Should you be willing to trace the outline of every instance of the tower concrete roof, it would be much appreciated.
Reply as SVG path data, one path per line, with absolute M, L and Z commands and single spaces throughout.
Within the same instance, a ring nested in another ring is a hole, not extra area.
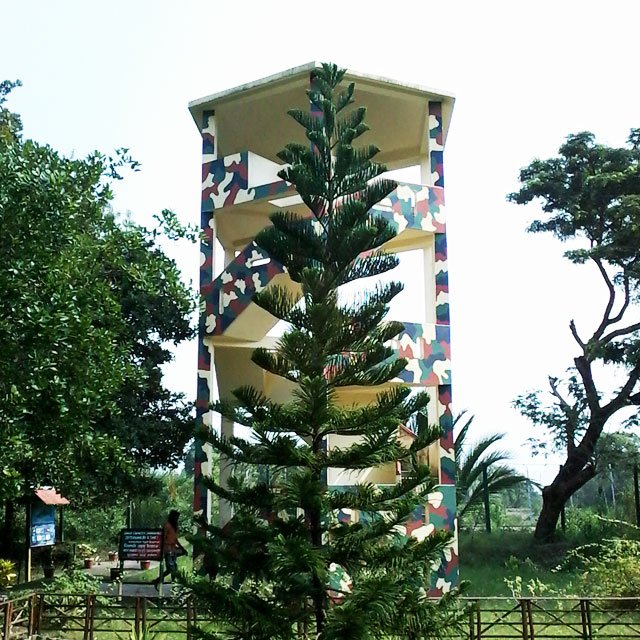
M 308 99 L 305 93 L 309 86 L 309 72 L 321 66 L 319 62 L 311 62 L 273 75 L 194 100 L 188 106 L 198 128 L 202 125 L 204 111 L 215 111 L 217 132 L 218 157 L 249 150 L 271 160 L 277 161 L 276 154 L 290 141 L 304 142 L 304 131 L 286 113 L 291 108 L 309 108 Z M 347 69 L 344 82 L 355 82 L 355 106 L 363 105 L 367 107 L 367 122 L 372 129 L 361 138 L 362 143 L 376 144 L 382 151 L 375 159 L 387 164 L 390 169 L 418 164 L 426 153 L 428 133 L 428 101 L 442 101 L 443 131 L 445 141 L 455 99 L 452 94 L 430 88 Z

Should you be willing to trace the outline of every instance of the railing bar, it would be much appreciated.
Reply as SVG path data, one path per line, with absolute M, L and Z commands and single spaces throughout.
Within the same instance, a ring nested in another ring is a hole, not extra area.
M 516 612 L 518 609 L 518 604 L 511 609 L 503 611 L 501 610 L 496 612 L 498 613 L 502 613 L 504 615 L 501 615 L 498 619 L 494 621 L 487 627 L 485 627 L 485 631 L 491 628 L 500 622 L 510 614 Z M 486 610 L 484 611 L 488 611 L 490 610 Z

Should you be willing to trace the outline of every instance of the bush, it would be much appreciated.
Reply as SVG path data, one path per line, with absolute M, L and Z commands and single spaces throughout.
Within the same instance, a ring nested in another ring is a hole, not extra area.
M 101 585 L 101 579 L 86 572 L 78 570 L 70 569 L 55 577 L 49 584 L 44 585 L 44 591 L 57 594 L 96 594 L 100 593 Z
M 587 508 L 571 508 L 566 510 L 566 536 L 574 539 L 578 543 L 598 543 L 606 539 L 614 539 L 632 533 L 635 528 L 634 526 L 625 522 L 604 517 Z
M 89 544 L 103 551 L 112 549 L 116 546 L 120 530 L 125 526 L 124 505 L 110 507 L 98 507 L 90 509 L 68 509 L 65 513 L 65 537 L 68 542 L 80 542 Z
M 640 592 L 640 542 L 635 540 L 617 539 L 610 539 L 582 546 L 569 553 L 563 567 L 569 569 L 578 568 L 582 569 L 578 584 L 583 594 L 591 596 L 607 597 L 636 598 Z
M 11 560 L 0 559 L 0 589 L 6 589 L 13 585 L 17 577 L 15 564 Z
M 184 473 L 169 472 L 161 477 L 162 486 L 157 494 L 137 501 L 134 505 L 133 514 L 133 523 L 134 527 L 151 528 L 157 528 L 161 526 L 170 510 L 175 509 L 181 513 L 181 530 L 190 530 L 190 523 L 188 519 L 192 512 L 193 490 L 193 479 Z

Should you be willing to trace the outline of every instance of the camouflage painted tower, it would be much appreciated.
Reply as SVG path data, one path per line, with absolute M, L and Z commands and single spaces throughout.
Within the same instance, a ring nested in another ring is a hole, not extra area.
M 292 108 L 310 108 L 306 94 L 316 63 L 312 63 L 192 102 L 189 109 L 200 130 L 203 143 L 202 174 L 200 280 L 201 303 L 199 329 L 197 410 L 200 423 L 213 427 L 209 403 L 218 396 L 227 398 L 235 388 L 249 384 L 279 402 L 288 400 L 291 384 L 258 368 L 251 360 L 252 349 L 274 345 L 276 319 L 252 303 L 253 294 L 275 282 L 296 290 L 282 266 L 267 255 L 252 240 L 269 222 L 269 214 L 280 207 L 295 211 L 302 203 L 290 185 L 276 176 L 281 167 L 276 155 L 289 141 L 305 142 L 303 134 L 286 112 Z M 430 389 L 429 422 L 440 424 L 445 435 L 424 454 L 439 482 L 438 490 L 429 496 L 428 504 L 417 507 L 405 530 L 406 535 L 423 536 L 438 528 L 456 530 L 455 475 L 452 426 L 447 251 L 444 205 L 443 150 L 454 101 L 452 96 L 425 88 L 349 71 L 344 80 L 356 82 L 356 105 L 366 105 L 370 141 L 382 150 L 376 158 L 391 170 L 419 166 L 421 184 L 400 183 L 395 191 L 376 206 L 377 213 L 396 225 L 398 235 L 385 249 L 395 252 L 420 251 L 423 265 L 425 286 L 411 294 L 424 299 L 424 316 L 420 322 L 405 322 L 405 331 L 393 342 L 396 349 L 409 363 L 397 382 Z M 356 477 L 332 468 L 326 480 L 332 486 L 347 486 L 362 480 L 381 485 L 395 484 L 403 473 L 399 465 L 370 469 Z M 210 471 L 203 443 L 196 442 L 194 512 L 210 517 L 210 498 L 200 479 Z M 452 545 L 433 580 L 434 591 L 448 591 L 457 580 L 457 544 Z M 343 397 L 350 404 L 371 402 L 379 389 L 354 388 Z M 222 524 L 232 516 L 229 504 L 219 505 Z M 224 435 L 233 435 L 234 424 L 223 418 L 221 428 Z M 341 520 L 360 519 L 364 514 L 340 512 Z M 413 438 L 409 430 L 399 426 L 398 438 Z M 220 473 L 222 485 L 229 473 L 222 460 Z M 328 441 L 328 448 L 341 443 Z

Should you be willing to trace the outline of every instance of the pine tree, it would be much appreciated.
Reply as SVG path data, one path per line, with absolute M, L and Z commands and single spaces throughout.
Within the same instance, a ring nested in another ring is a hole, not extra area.
M 398 266 L 398 259 L 380 249 L 396 235 L 389 223 L 369 211 L 397 186 L 393 181 L 380 177 L 386 167 L 372 161 L 378 150 L 373 144 L 354 149 L 353 142 L 368 130 L 365 107 L 353 107 L 354 84 L 341 85 L 345 71 L 327 63 L 317 70 L 309 95 L 311 111 L 291 110 L 288 114 L 304 128 L 309 145 L 291 143 L 278 155 L 287 166 L 279 175 L 294 186 L 309 211 L 305 217 L 282 211 L 271 214 L 272 225 L 258 235 L 255 242 L 286 267 L 290 279 L 299 285 L 299 297 L 281 286 L 271 286 L 257 294 L 253 301 L 289 326 L 274 350 L 256 349 L 252 361 L 264 370 L 290 381 L 294 389 L 290 402 L 276 403 L 252 387 L 237 388 L 233 402 L 219 402 L 213 409 L 252 431 L 252 437 L 226 439 L 215 433 L 204 434 L 213 447 L 235 464 L 256 466 L 253 483 L 233 476 L 225 489 L 210 478 L 208 488 L 234 505 L 234 517 L 223 529 L 210 525 L 196 543 L 215 579 L 195 581 L 191 588 L 215 618 L 225 620 L 225 634 L 208 633 L 207 638 L 291 639 L 303 630 L 322 640 L 392 637 L 416 638 L 445 636 L 452 616 L 448 598 L 436 603 L 426 600 L 431 568 L 451 536 L 441 531 L 420 541 L 400 535 L 399 528 L 434 487 L 428 466 L 418 461 L 418 453 L 438 439 L 440 431 L 418 417 L 426 411 L 428 396 L 392 382 L 407 364 L 396 357 L 387 342 L 402 331 L 401 323 L 384 321 L 390 301 L 403 289 L 399 282 L 380 284 L 346 301 L 338 289 L 359 279 L 376 277 Z M 326 487 L 327 468 L 340 468 L 357 471 L 398 461 L 411 471 L 394 486 L 382 488 L 363 482 L 343 491 Z M 373 387 L 371 404 L 346 407 L 338 398 L 342 388 Z M 327 587 L 332 569 L 351 577 L 351 585 L 331 598 Z M 367 515 L 359 523 L 340 524 L 335 516 L 338 509 L 351 509 Z M 400 424 L 416 425 L 416 438 L 408 449 L 396 437 Z M 352 445 L 340 448 L 331 445 L 334 436 L 351 436 Z

